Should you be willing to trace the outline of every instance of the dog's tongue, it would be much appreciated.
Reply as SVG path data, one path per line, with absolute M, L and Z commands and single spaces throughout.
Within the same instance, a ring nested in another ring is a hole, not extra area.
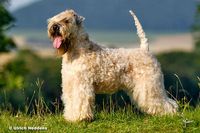
M 58 48 L 57 49 L 61 46 L 62 42 L 62 38 L 60 37 L 55 37 L 53 43 L 54 48 Z

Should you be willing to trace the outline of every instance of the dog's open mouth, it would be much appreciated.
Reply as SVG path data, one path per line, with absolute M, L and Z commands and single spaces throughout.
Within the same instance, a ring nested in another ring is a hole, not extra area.
M 69 47 L 70 47 L 70 43 L 69 39 L 63 39 L 62 36 L 55 36 L 53 39 L 53 47 L 58 50 L 59 50 L 59 53 L 62 54 L 63 54 L 68 51 Z
M 56 49 L 60 48 L 60 47 L 62 43 L 62 37 L 60 36 L 58 36 L 54 38 L 53 43 L 54 48 L 58 48 Z

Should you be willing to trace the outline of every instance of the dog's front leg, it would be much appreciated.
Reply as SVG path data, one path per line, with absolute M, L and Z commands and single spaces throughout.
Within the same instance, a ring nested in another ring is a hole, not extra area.
M 73 122 L 86 120 L 87 121 L 91 121 L 93 118 L 94 103 L 95 97 L 93 86 L 89 83 L 82 81 L 78 80 L 72 80 L 67 84 L 63 85 L 63 93 L 62 98 L 64 105 L 64 116 L 67 121 L 69 121 Z

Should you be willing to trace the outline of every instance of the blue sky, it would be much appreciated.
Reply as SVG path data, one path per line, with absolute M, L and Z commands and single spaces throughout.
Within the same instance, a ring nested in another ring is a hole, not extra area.
M 32 3 L 37 1 L 39 0 L 10 0 L 10 3 L 8 9 L 12 11 L 13 11 L 20 8 Z
M 38 1 L 40 0 L 10 0 L 10 4 L 8 8 L 10 11 L 13 11 L 20 8 L 25 6 L 34 2 Z M 200 1 L 200 0 L 193 0 L 196 1 Z

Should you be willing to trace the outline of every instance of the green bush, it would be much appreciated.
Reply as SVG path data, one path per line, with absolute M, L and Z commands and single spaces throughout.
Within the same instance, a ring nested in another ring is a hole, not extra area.
M 179 100 L 184 99 L 182 98 L 186 97 L 188 102 L 190 102 L 191 105 L 197 105 L 200 97 L 199 96 L 199 92 L 200 90 L 198 89 L 197 78 L 200 74 L 200 54 L 196 52 L 187 53 L 185 52 L 170 52 L 172 53 L 167 53 L 158 55 L 158 60 L 160 61 L 162 69 L 163 69 L 165 81 L 165 85 L 166 89 L 170 92 Z
M 14 21 L 14 19 L 6 9 L 4 6 L 4 3 L 8 0 L 1 0 L 0 3 L 0 19 L 1 17 L 0 22 L 0 52 L 7 52 L 11 50 L 11 49 L 16 47 L 16 46 L 13 40 L 5 35 L 5 30 L 7 30 Z
M 60 73 L 61 66 L 61 62 L 60 59 L 42 58 L 39 57 L 31 51 L 27 50 L 21 50 L 17 55 L 17 57 L 4 67 L 3 71 L 0 72 L 1 73 L 0 80 L 0 102 L 5 101 L 0 105 L 5 105 L 5 102 L 10 103 L 14 110 L 19 110 L 17 109 L 25 110 L 25 107 L 30 105 L 29 110 L 32 110 L 35 106 L 35 100 L 37 99 L 38 91 L 36 82 L 39 78 L 43 83 L 42 86 L 41 93 L 44 98 L 45 102 L 52 111 L 55 110 L 53 104 L 54 101 L 60 101 L 61 85 L 60 87 L 61 82 Z M 22 103 L 27 106 L 25 106 L 21 107 Z M 6 101 L 2 99 L 5 99 L 5 94 L 6 96 Z M 15 94 L 12 93 L 15 92 Z

